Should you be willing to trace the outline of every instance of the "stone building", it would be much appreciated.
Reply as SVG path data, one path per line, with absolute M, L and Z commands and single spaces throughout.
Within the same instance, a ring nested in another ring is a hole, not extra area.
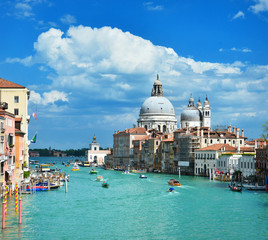
M 110 154 L 112 154 L 111 153 L 110 149 L 106 150 L 100 150 L 100 144 L 96 141 L 96 137 L 94 135 L 92 143 L 90 143 L 90 148 L 87 152 L 88 160 L 89 163 L 93 163 L 99 165 L 104 165 L 104 161 L 106 156 Z
M 134 128 L 126 129 L 126 130 L 119 132 L 119 131 L 114 133 L 113 138 L 113 167 L 126 169 L 130 166 L 134 165 L 133 160 L 134 162 L 134 147 L 133 142 L 136 140 L 141 140 L 145 138 L 143 137 L 148 135 L 145 128 L 141 127 L 136 127 Z
M 202 148 L 215 144 L 227 144 L 234 147 L 244 146 L 244 142 L 246 138 L 243 131 L 241 136 L 240 133 L 240 129 L 233 128 L 233 132 L 230 127 L 224 131 L 216 131 L 212 130 L 208 127 L 191 127 L 193 128 L 187 126 L 186 128 L 180 129 L 174 132 L 174 147 L 175 151 L 174 156 L 174 166 L 175 172 L 179 172 L 179 169 L 183 175 L 184 174 L 194 175 L 195 171 L 195 164 L 194 166 L 195 158 L 195 154 L 194 154 L 196 150 Z
M 29 146 L 28 148 L 29 143 L 28 138 L 28 127 L 30 119 L 30 117 L 28 114 L 28 102 L 30 95 L 30 91 L 25 87 L 7 80 L 0 78 L 0 102 L 3 103 L 7 103 L 8 105 L 8 110 L 9 112 L 14 114 L 17 122 L 18 120 L 20 123 L 20 131 L 24 133 L 23 142 L 24 147 L 23 152 L 23 160 L 22 160 L 28 167 L 29 163 L 29 159 L 28 154 Z

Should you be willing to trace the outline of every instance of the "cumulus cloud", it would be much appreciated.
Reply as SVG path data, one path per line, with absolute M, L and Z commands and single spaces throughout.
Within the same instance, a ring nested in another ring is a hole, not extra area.
M 64 16 L 60 18 L 60 20 L 63 24 L 67 24 L 68 25 L 76 23 L 76 18 L 73 16 L 69 14 L 68 14 L 64 15 Z
M 253 12 L 257 14 L 257 13 L 265 11 L 268 11 L 268 0 L 255 0 L 256 4 L 255 2 L 255 5 L 250 6 L 250 8 L 249 9 L 253 11 Z
M 34 91 L 31 91 L 30 97 L 30 101 L 35 104 L 39 104 L 44 105 L 53 104 L 58 101 L 67 102 L 68 102 L 68 94 L 55 90 L 53 90 L 49 92 L 44 92 L 42 97 L 39 93 L 38 93 Z
M 107 27 L 97 28 L 82 26 L 73 26 L 65 33 L 58 29 L 53 28 L 40 34 L 34 45 L 35 54 L 23 59 L 6 59 L 8 63 L 19 62 L 28 66 L 37 63 L 48 74 L 47 78 L 52 81 L 48 89 L 57 89 L 58 91 L 53 91 L 42 94 L 31 94 L 32 101 L 47 106 L 68 102 L 69 95 L 65 92 L 73 91 L 72 99 L 79 99 L 84 96 L 83 103 L 91 104 L 91 100 L 104 102 L 108 112 L 117 111 L 112 106 L 123 106 L 126 102 L 139 107 L 145 98 L 150 96 L 152 86 L 158 72 L 163 85 L 164 94 L 172 101 L 175 109 L 180 109 L 183 105 L 188 103 L 189 96 L 192 92 L 196 101 L 200 96 L 204 101 L 204 96 L 208 95 L 218 112 L 218 121 L 227 116 L 220 108 L 232 106 L 230 118 L 248 117 L 244 113 L 260 112 L 260 101 L 267 105 L 264 100 L 267 94 L 268 65 L 252 65 L 242 62 L 225 63 L 202 61 L 197 61 L 192 57 L 179 56 L 173 49 L 163 46 L 158 46 L 147 40 L 116 28 Z M 222 49 L 221 51 L 244 52 L 251 52 L 249 48 L 233 48 L 226 50 Z M 107 113 L 103 119 L 113 121 L 119 117 Z M 134 123 L 134 117 L 123 115 L 129 122 Z M 243 106 L 252 107 L 245 110 Z M 135 120 L 139 113 L 135 113 Z M 263 117 L 268 117 L 266 112 Z M 234 116 L 233 113 L 240 113 Z M 237 111 L 235 107 L 241 109 Z
M 234 20 L 238 18 L 244 18 L 245 16 L 245 15 L 242 11 L 238 11 L 238 13 L 233 16 L 232 20 Z

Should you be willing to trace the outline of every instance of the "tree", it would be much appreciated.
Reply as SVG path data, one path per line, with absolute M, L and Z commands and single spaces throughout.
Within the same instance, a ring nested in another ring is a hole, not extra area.
M 263 128 L 263 132 L 261 137 L 267 140 L 268 138 L 268 120 L 262 125 Z

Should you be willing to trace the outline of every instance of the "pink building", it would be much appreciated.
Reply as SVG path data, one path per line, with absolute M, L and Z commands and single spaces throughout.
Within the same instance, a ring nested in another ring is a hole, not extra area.
M 5 118 L 4 129 L 4 152 L 5 160 L 3 166 L 4 177 L 4 181 L 7 185 L 12 184 L 12 189 L 14 189 L 15 185 L 15 134 L 15 118 L 14 114 L 8 112 L 2 109 L 0 109 L 0 116 Z

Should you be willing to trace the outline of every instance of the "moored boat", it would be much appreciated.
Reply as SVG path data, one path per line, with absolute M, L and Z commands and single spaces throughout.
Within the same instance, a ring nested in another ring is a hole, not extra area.
M 181 186 L 181 184 L 178 180 L 172 179 L 171 178 L 168 182 L 169 185 L 172 186 Z

